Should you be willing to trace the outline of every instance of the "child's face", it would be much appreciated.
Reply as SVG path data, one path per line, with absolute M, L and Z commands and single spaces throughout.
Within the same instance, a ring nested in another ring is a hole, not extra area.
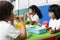
M 31 14 L 33 14 L 33 10 L 31 9 L 29 9 L 29 14 L 33 15 Z
M 54 12 L 49 12 L 49 17 L 51 18 L 55 18 L 55 16 Z
M 10 21 L 14 20 L 15 15 L 14 14 L 12 11 L 11 14 L 9 18 L 9 20 L 12 20 Z

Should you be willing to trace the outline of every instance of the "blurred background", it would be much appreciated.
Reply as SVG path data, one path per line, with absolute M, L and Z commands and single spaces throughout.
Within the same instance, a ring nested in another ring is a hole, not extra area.
M 45 20 L 49 21 L 50 17 L 49 19 L 48 12 L 48 10 L 49 6 L 53 4 L 57 4 L 60 5 L 60 0 L 0 0 L 1 1 L 7 1 L 11 2 L 14 6 L 14 11 L 13 9 L 14 14 L 18 15 L 22 15 L 20 14 L 24 15 L 28 10 L 29 6 L 33 5 L 37 5 L 41 11 L 43 16 L 43 17 L 44 18 L 40 19 L 40 23 L 41 23 Z

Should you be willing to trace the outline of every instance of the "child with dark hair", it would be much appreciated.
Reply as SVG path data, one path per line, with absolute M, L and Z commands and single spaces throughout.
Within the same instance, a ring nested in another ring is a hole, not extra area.
M 53 5 L 51 5 L 48 10 L 49 10 L 49 15 L 50 19 L 49 24 L 50 29 L 51 27 L 50 32 L 53 33 L 57 32 L 60 28 L 59 24 L 60 26 L 60 20 L 59 22 L 60 18 L 60 6 L 59 6 L 55 4 Z
M 13 10 L 14 6 L 9 2 L 5 1 L 0 1 L 0 40 L 12 40 L 18 37 L 19 35 L 20 39 L 24 40 L 24 39 L 26 36 L 26 31 L 24 23 L 24 17 L 23 16 L 19 16 L 19 20 L 20 20 L 22 26 L 20 27 L 22 28 L 17 29 L 13 26 L 13 22 L 15 15 L 13 14 Z
M 40 9 L 35 5 L 33 5 L 29 7 L 29 11 L 26 15 L 28 16 L 28 20 L 29 20 L 31 24 L 38 23 L 40 21 L 38 20 L 42 18 L 42 15 Z

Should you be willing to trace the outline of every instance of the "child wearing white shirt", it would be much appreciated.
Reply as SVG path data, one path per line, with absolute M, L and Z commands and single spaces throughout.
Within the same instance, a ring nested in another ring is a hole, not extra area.
M 50 31 L 51 33 L 55 33 L 60 27 L 60 23 L 59 25 L 60 21 L 59 23 L 60 13 L 60 7 L 58 5 L 54 4 L 55 5 L 51 5 L 49 8 L 49 15 L 50 19 L 49 24 Z
M 0 40 L 13 40 L 17 38 L 19 36 L 21 40 L 24 40 L 26 36 L 26 31 L 24 23 L 24 17 L 23 16 L 19 16 L 19 20 L 20 20 L 22 26 L 20 27 L 22 28 L 16 29 L 13 25 L 13 21 L 15 16 L 12 11 L 13 11 L 14 6 L 9 2 L 5 1 L 0 1 Z
M 30 16 L 31 20 L 34 21 L 35 21 L 39 22 L 39 18 L 37 14 L 33 15 L 35 16 L 31 15 Z M 30 18 L 26 19 L 29 20 L 29 19 Z
M 33 5 L 29 7 L 29 12 L 25 15 L 25 19 L 27 15 L 28 18 L 26 19 L 30 21 L 30 24 L 39 23 L 39 19 L 43 18 L 42 17 L 41 11 L 40 10 L 37 6 Z

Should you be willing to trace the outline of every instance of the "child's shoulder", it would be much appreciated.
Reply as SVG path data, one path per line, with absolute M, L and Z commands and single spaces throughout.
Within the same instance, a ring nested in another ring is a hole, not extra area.
M 60 21 L 60 18 L 57 20 Z
M 36 15 L 35 13 L 34 17 L 38 17 L 37 13 Z
M 9 24 L 5 21 L 0 21 L 1 24 Z
M 60 19 L 58 19 L 59 24 L 60 23 Z
M 0 24 L 3 26 L 9 26 L 10 24 L 9 23 L 5 21 L 1 21 Z
M 35 16 L 38 16 L 36 13 Z
M 1 27 L 0 28 L 7 29 L 11 26 L 10 25 L 9 23 L 4 21 L 0 21 L 0 25 Z
M 53 21 L 52 17 L 50 20 L 51 21 Z

